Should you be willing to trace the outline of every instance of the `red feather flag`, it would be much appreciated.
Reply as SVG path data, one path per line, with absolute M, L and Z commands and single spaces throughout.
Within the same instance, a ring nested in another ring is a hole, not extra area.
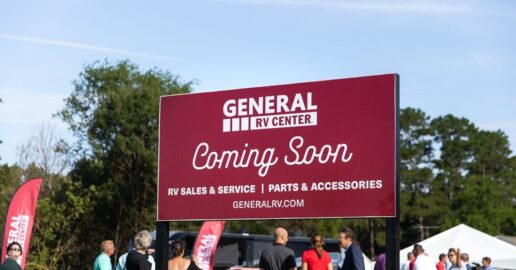
M 7 254 L 7 246 L 13 242 L 18 242 L 21 246 L 23 251 L 22 255 L 18 258 L 18 263 L 21 265 L 22 269 L 25 267 L 26 257 L 28 253 L 31 237 L 32 230 L 35 218 L 35 213 L 40 189 L 43 179 L 41 178 L 37 178 L 28 180 L 21 185 L 14 194 L 10 202 L 5 221 L 1 261 L 2 263 L 5 261 Z
M 193 256 L 196 256 L 197 258 L 198 267 L 204 270 L 213 270 L 214 262 L 215 251 L 225 224 L 225 221 L 208 221 L 203 223 L 203 225 L 196 239 L 193 252 Z

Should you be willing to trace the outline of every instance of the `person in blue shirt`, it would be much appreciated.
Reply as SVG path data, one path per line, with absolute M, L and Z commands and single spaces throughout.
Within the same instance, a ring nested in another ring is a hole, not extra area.
M 114 254 L 115 250 L 115 246 L 113 241 L 111 240 L 106 240 L 101 243 L 101 252 L 96 258 L 94 262 L 93 269 L 94 270 L 112 270 L 112 265 L 110 257 Z
M 491 261 L 490 257 L 483 257 L 482 260 L 482 266 L 484 270 L 492 270 L 492 269 L 491 265 L 490 267 Z

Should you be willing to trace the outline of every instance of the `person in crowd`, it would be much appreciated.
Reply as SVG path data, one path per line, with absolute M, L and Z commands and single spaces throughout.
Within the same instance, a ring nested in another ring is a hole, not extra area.
M 343 263 L 342 270 L 365 270 L 364 261 L 362 253 L 359 246 L 355 241 L 355 235 L 353 231 L 349 228 L 344 228 L 339 235 L 339 239 L 342 235 L 342 246 L 346 249 L 344 262 Z
M 130 245 L 128 252 L 127 252 L 120 256 L 118 260 L 118 263 L 115 269 L 118 270 L 126 270 L 126 260 L 129 253 L 130 252 L 134 250 L 134 247 L 132 247 L 132 240 L 131 238 L 129 246 Z M 155 270 L 155 261 L 153 256 L 152 255 L 155 251 L 154 249 L 150 248 L 147 250 L 148 256 L 148 260 L 151 264 L 151 270 Z
M 333 270 L 331 259 L 327 251 L 324 250 L 324 243 L 322 235 L 319 233 L 314 233 L 311 237 L 312 248 L 307 250 L 303 252 L 302 257 L 302 270 Z
M 412 261 L 410 261 L 409 266 L 409 270 L 414 270 L 415 268 L 415 263 L 416 257 L 413 255 L 414 256 Z
M 490 264 L 491 264 L 491 260 L 490 257 L 483 257 L 482 260 L 482 268 L 485 270 L 492 270 L 492 268 Z
M 386 254 L 384 253 L 380 253 L 376 258 L 375 263 L 374 270 L 386 270 Z
M 408 252 L 407 255 L 407 260 L 401 264 L 400 269 L 401 270 L 413 270 L 413 263 L 415 259 L 414 254 L 412 252 Z M 410 264 L 412 264 L 412 268 L 410 268 Z
M 94 270 L 112 270 L 112 265 L 110 257 L 113 255 L 116 249 L 113 241 L 111 240 L 105 240 L 100 244 L 101 249 L 101 253 L 97 256 L 94 262 L 93 269 Z
M 422 246 L 418 244 L 416 244 L 413 249 L 413 253 L 416 259 L 415 258 L 414 266 L 414 270 L 434 270 L 436 269 L 433 261 L 426 255 Z
M 21 266 L 20 265 L 17 260 L 22 254 L 22 249 L 21 245 L 17 242 L 11 242 L 7 247 L 7 257 L 4 262 L 0 268 L 2 270 L 22 270 Z
M 168 270 L 200 270 L 200 269 L 195 262 L 195 258 L 192 260 L 184 258 L 186 246 L 186 242 L 183 240 L 176 240 L 172 242 L 172 247 L 171 254 L 172 252 L 172 257 L 168 262 Z
M 337 270 L 342 270 L 343 264 L 345 258 L 345 254 L 346 250 L 344 246 L 345 242 L 345 234 L 343 233 L 339 233 L 338 239 L 340 247 L 340 257 L 338 262 L 337 263 Z
M 460 255 L 460 259 L 463 266 L 465 266 L 466 270 L 472 270 L 472 266 L 469 263 L 469 254 L 467 253 L 461 253 Z
M 446 255 L 443 253 L 442 252 L 439 256 L 439 260 L 437 264 L 436 265 L 437 270 L 445 270 L 446 264 Z
M 147 230 L 142 230 L 136 234 L 133 241 L 135 250 L 131 251 L 127 256 L 126 261 L 126 270 L 151 270 L 152 266 L 148 259 L 148 250 L 152 243 L 152 238 Z
M 450 248 L 448 252 L 449 265 L 448 266 L 447 270 L 466 270 L 465 267 L 466 266 L 463 266 L 460 259 L 459 258 L 460 254 L 460 250 L 459 248 L 455 249 L 456 248 Z
M 264 270 L 295 270 L 296 268 L 295 256 L 293 250 L 286 247 L 288 240 L 288 233 L 283 227 L 279 227 L 274 230 L 273 236 L 275 240 L 273 244 L 262 251 L 259 262 L 259 267 Z

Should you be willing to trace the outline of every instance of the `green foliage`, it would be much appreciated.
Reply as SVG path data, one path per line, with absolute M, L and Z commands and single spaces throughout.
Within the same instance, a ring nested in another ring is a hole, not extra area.
M 6 218 L 8 204 L 13 194 L 21 183 L 21 177 L 22 171 L 20 167 L 14 166 L 9 166 L 5 164 L 0 166 L 0 224 L 5 225 L 5 216 Z M 3 238 L 0 238 L 0 244 L 3 240 Z
M 478 175 L 468 177 L 465 181 L 464 187 L 458 195 L 457 202 L 460 206 L 456 212 L 458 220 L 480 230 L 492 235 L 497 235 L 502 233 L 501 228 L 516 216 L 516 211 L 511 205 L 510 200 L 507 200 L 504 190 L 504 185 L 497 181 L 494 181 Z
M 83 225 L 94 222 L 93 206 L 97 195 L 94 185 L 85 189 L 80 182 L 73 182 L 69 177 L 58 177 L 55 182 L 59 185 L 52 186 L 54 190 L 39 200 L 37 210 L 37 215 L 31 245 L 31 252 L 28 259 L 28 267 L 36 267 L 39 269 L 67 269 L 74 266 L 90 264 L 91 257 L 87 257 L 78 256 L 78 254 L 88 254 L 93 248 L 80 237 L 88 236 L 85 230 L 89 227 Z
M 402 225 L 408 228 L 400 233 L 403 240 L 416 238 L 420 233 L 413 225 L 420 223 L 423 218 L 439 219 L 441 212 L 434 209 L 439 209 L 440 196 L 435 191 L 432 185 L 433 175 L 431 166 L 431 162 L 433 157 L 432 138 L 432 131 L 430 127 L 430 118 L 422 111 L 418 109 L 407 108 L 400 111 L 400 187 L 401 219 Z
M 156 197 L 159 100 L 159 96 L 190 92 L 192 83 L 181 83 L 178 77 L 157 69 L 141 72 L 136 65 L 125 61 L 116 64 L 104 63 L 96 63 L 85 68 L 79 79 L 74 82 L 75 89 L 66 102 L 66 107 L 58 114 L 70 127 L 79 140 L 75 150 L 81 158 L 76 161 L 70 175 L 73 181 L 81 183 L 83 187 L 94 186 L 97 192 L 92 212 L 92 223 L 85 225 L 87 230 L 97 233 L 85 239 L 90 248 L 96 246 L 104 239 L 113 239 L 120 250 L 124 250 L 129 238 L 142 229 L 154 230 Z M 97 249 L 87 255 L 91 260 L 96 255 Z

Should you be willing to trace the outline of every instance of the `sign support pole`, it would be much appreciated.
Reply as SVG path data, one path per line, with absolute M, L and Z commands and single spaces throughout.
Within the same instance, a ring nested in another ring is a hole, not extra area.
M 400 247 L 400 181 L 399 168 L 400 154 L 399 135 L 400 131 L 399 118 L 399 75 L 396 75 L 395 85 L 396 97 L 396 140 L 395 151 L 396 155 L 395 168 L 396 175 L 395 176 L 395 208 L 396 213 L 395 217 L 389 218 L 386 219 L 386 270 L 398 270 L 400 265 L 400 259 L 399 255 Z
M 395 217 L 386 219 L 386 260 L 386 270 L 398 270 L 399 268 L 399 238 L 399 216 Z
M 168 258 L 169 236 L 169 221 L 158 221 L 156 225 L 156 270 L 168 270 Z

